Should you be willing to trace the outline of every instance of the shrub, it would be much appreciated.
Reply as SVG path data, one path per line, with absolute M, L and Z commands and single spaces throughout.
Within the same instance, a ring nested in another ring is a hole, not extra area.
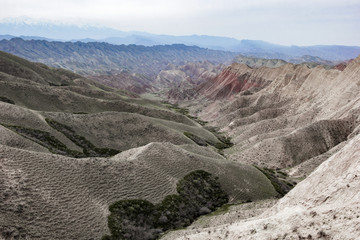
M 154 205 L 148 201 L 139 199 L 131 200 L 123 200 L 116 202 L 109 207 L 110 215 L 108 218 L 108 226 L 112 236 L 104 236 L 103 240 L 113 239 L 114 240 L 122 239 L 137 240 L 150 240 L 155 239 L 163 232 L 167 230 L 188 226 L 199 216 L 210 212 L 228 202 L 228 195 L 222 190 L 219 182 L 210 173 L 200 170 L 198 170 L 190 173 L 180 180 L 177 186 L 178 195 L 168 195 L 160 204 Z

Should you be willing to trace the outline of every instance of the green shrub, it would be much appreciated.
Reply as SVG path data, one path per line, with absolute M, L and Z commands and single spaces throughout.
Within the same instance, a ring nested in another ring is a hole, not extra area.
M 139 199 L 129 200 L 123 200 L 116 202 L 109 207 L 110 213 L 108 220 L 108 226 L 110 230 L 111 236 L 104 236 L 103 240 L 113 239 L 114 240 L 122 239 L 133 240 L 150 240 L 158 238 L 161 233 L 168 230 L 188 226 L 198 217 L 203 214 L 209 213 L 219 207 L 228 202 L 228 195 L 222 190 L 219 182 L 209 173 L 202 170 L 198 170 L 188 174 L 178 182 L 177 187 L 178 195 L 168 195 L 160 204 L 154 205 L 148 201 Z
M 113 239 L 126 239 L 147 240 L 154 239 L 158 236 L 161 231 L 160 229 L 156 229 L 155 222 L 157 222 L 157 213 L 155 207 L 151 202 L 144 200 L 134 199 L 136 200 L 125 200 L 119 201 L 111 205 L 109 209 L 111 213 L 108 219 L 108 226 L 110 230 L 112 240 Z

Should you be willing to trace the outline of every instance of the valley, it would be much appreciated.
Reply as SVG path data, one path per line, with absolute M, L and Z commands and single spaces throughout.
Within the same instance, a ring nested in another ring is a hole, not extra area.
M 113 45 L 105 43 L 57 42 L 15 39 L 0 42 L 0 82 L 0 239 L 122 239 L 107 217 L 117 212 L 129 214 L 125 220 L 112 216 L 127 232 L 127 239 L 249 239 L 355 239 L 360 230 L 357 224 L 360 200 L 358 178 L 359 174 L 360 84 L 360 57 L 339 64 L 314 57 L 305 57 L 296 64 L 281 60 L 242 56 L 237 53 L 178 45 L 148 47 L 132 45 Z M 194 184 L 205 191 L 190 189 L 187 196 L 178 187 L 197 170 L 208 179 L 195 179 Z M 214 191 L 222 196 L 221 204 L 214 207 L 213 200 L 202 201 L 210 195 L 207 191 Z M 149 220 L 141 217 L 145 213 L 130 215 L 142 207 L 148 212 Z M 126 204 L 136 204 L 127 209 Z

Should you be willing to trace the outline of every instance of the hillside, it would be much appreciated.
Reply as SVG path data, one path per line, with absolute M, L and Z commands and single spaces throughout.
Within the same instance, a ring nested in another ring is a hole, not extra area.
M 303 163 L 306 169 L 306 161 L 318 161 L 317 156 L 325 153 L 340 143 L 346 140 L 350 133 L 357 127 L 356 118 L 356 94 L 359 68 L 358 59 L 353 61 L 342 71 L 333 69 L 327 70 L 319 66 L 311 69 L 303 65 L 286 64 L 277 68 L 269 68 L 263 67 L 253 68 L 240 64 L 234 64 L 226 68 L 217 77 L 193 89 L 197 104 L 192 100 L 183 103 L 190 106 L 191 111 L 203 120 L 208 121 L 211 126 L 219 128 L 233 138 L 235 145 L 224 152 L 233 160 L 262 165 L 273 168 L 280 167 L 290 167 Z M 328 84 L 323 84 L 325 78 Z
M 168 108 L 168 105 L 142 98 L 131 93 L 114 89 L 67 71 L 28 61 L 7 53 L 0 52 L 0 220 L 0 239 L 99 239 L 109 232 L 107 226 L 108 206 L 116 201 L 121 200 L 139 198 L 157 203 L 170 194 L 176 193 L 176 183 L 191 171 L 198 170 L 205 170 L 217 177 L 224 191 L 229 195 L 230 203 L 260 200 L 277 197 L 278 193 L 267 176 L 255 167 L 226 160 L 214 146 L 220 142 L 218 134 L 203 128 L 200 124 L 184 115 Z
M 356 136 L 343 147 L 339 152 L 335 154 L 322 164 L 307 178 L 299 184 L 287 195 L 275 205 L 260 215 L 253 218 L 248 216 L 245 220 L 227 220 L 227 214 L 216 216 L 208 226 L 202 226 L 185 231 L 179 231 L 168 234 L 163 239 L 195 239 L 199 240 L 206 239 L 278 239 L 357 239 L 360 230 L 358 225 L 359 217 L 358 213 L 360 208 L 359 203 L 360 198 L 359 193 L 359 164 L 360 154 L 359 143 L 360 137 Z M 234 215 L 235 211 L 233 210 L 228 213 Z
M 43 40 L 29 40 L 25 41 L 20 38 L 16 38 L 9 40 L 0 40 L 0 50 L 25 58 L 29 60 L 46 64 L 53 67 L 63 68 L 80 74 L 91 75 L 107 75 L 116 73 L 120 73 L 125 70 L 150 77 L 154 77 L 169 64 L 181 65 L 187 62 L 203 61 L 207 60 L 217 64 L 222 63 L 230 62 L 237 54 L 233 52 L 228 52 L 201 48 L 194 46 L 191 47 L 180 44 L 146 47 L 138 45 L 113 45 L 101 42 L 91 42 L 87 43 L 79 42 L 51 42 Z
M 277 68 L 252 68 L 238 64 L 228 67 L 209 84 L 206 92 L 196 96 L 198 100 L 182 101 L 183 106 L 187 106 L 203 120 L 209 121 L 208 125 L 219 128 L 233 138 L 234 146 L 225 150 L 225 155 L 235 162 L 253 164 L 270 168 L 275 173 L 304 179 L 277 203 L 272 207 L 273 203 L 267 202 L 232 206 L 220 214 L 203 217 L 187 229 L 170 233 L 160 239 L 357 239 L 360 230 L 358 224 L 359 196 L 358 191 L 359 187 L 358 178 L 360 174 L 359 163 L 359 117 L 360 55 L 341 70 L 334 69 L 328 70 L 319 66 L 311 69 L 303 65 L 286 64 Z M 251 86 L 246 90 L 240 90 L 231 94 L 215 98 L 216 94 L 226 87 L 229 80 L 228 75 L 222 77 L 225 71 L 234 71 L 232 80 L 247 74 L 247 82 L 255 82 L 258 86 Z

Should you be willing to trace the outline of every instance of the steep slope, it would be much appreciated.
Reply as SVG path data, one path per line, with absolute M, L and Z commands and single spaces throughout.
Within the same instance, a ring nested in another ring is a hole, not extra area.
M 192 99 L 195 93 L 194 88 L 199 85 L 213 78 L 220 73 L 224 66 L 225 65 L 216 65 L 208 61 L 199 62 L 189 63 L 180 66 L 170 65 L 159 73 L 153 83 L 155 85 L 160 89 L 163 94 L 165 98 L 176 99 Z
M 357 239 L 359 231 L 360 189 L 359 179 L 360 173 L 360 136 L 356 136 L 343 147 L 339 152 L 335 154 L 318 167 L 310 176 L 299 184 L 273 207 L 260 216 L 250 219 L 231 223 L 224 225 L 213 226 L 208 228 L 184 231 L 170 234 L 162 239 L 250 239 Z

